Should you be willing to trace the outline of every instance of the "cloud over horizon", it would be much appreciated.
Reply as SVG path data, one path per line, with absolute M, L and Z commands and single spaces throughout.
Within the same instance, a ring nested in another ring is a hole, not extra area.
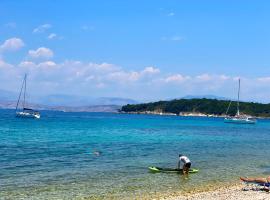
M 0 47 L 0 52 L 3 51 L 1 52 L 8 51 L 16 51 L 20 49 L 25 46 L 25 45 L 22 39 L 14 37 L 15 38 L 11 38 L 4 41 L 4 42 Z
M 29 49 L 28 54 L 31 58 L 38 59 L 49 59 L 53 57 L 54 55 L 53 51 L 50 49 L 45 47 L 41 47 L 35 50 L 30 50 Z
M 128 97 L 136 99 L 157 99 L 175 98 L 191 94 L 201 95 L 206 94 L 212 94 L 222 96 L 229 96 L 227 94 L 234 94 L 237 90 L 237 83 L 238 77 L 230 76 L 222 74 L 211 74 L 205 73 L 192 76 L 178 73 L 172 74 L 163 73 L 159 68 L 152 66 L 145 67 L 140 70 L 126 70 L 119 66 L 105 62 L 103 63 L 84 62 L 71 60 L 67 60 L 63 62 L 57 63 L 51 60 L 35 62 L 31 61 L 22 61 L 16 66 L 0 60 L 0 82 L 8 81 L 9 77 L 13 79 L 13 84 L 3 84 L 3 88 L 17 91 L 24 73 L 28 73 L 30 80 L 29 87 L 33 93 L 39 94 L 54 94 L 58 92 L 63 93 L 87 96 L 88 91 L 90 96 L 113 96 Z M 242 77 L 244 88 L 242 92 L 242 99 L 246 99 L 258 101 L 265 89 L 269 87 L 270 77 L 247 78 Z M 32 52 L 37 58 L 43 54 L 40 50 Z M 257 95 L 248 96 L 248 94 L 257 90 Z M 270 97 L 265 97 L 260 101 L 268 101 Z
M 267 53 L 270 45 L 268 38 L 269 27 L 265 25 L 270 14 L 266 8 L 270 2 L 262 4 L 254 2 L 247 4 L 236 1 L 232 10 L 230 3 L 208 3 L 199 0 L 195 6 L 187 0 L 180 3 L 176 1 L 169 3 L 165 1 L 149 2 L 139 2 L 119 1 L 113 3 L 113 10 L 111 3 L 102 4 L 98 1 L 87 1 L 83 4 L 72 2 L 65 3 L 64 8 L 61 1 L 39 3 L 38 1 L 17 1 L 15 6 L 7 0 L 0 3 L 6 12 L 2 12 L 0 51 L 0 87 L 4 89 L 17 90 L 24 73 L 29 73 L 29 91 L 34 94 L 43 93 L 60 93 L 83 94 L 87 96 L 110 96 L 129 97 L 141 99 L 166 99 L 175 98 L 187 95 L 202 95 L 207 94 L 235 98 L 237 91 L 237 79 L 241 76 L 241 100 L 270 101 L 270 96 L 266 91 L 270 90 L 270 60 Z M 44 8 L 48 8 L 51 12 L 44 12 Z M 202 8 L 206 8 L 207 12 L 200 12 Z
M 29 85 L 29 90 L 36 95 L 61 93 L 88 96 L 109 96 L 139 99 L 162 99 L 175 98 L 191 94 L 198 95 L 210 94 L 229 97 L 234 96 L 237 89 L 237 81 L 239 77 L 225 74 L 202 73 L 195 75 L 185 74 L 178 71 L 172 73 L 169 71 L 165 72 L 155 66 L 147 66 L 134 70 L 119 66 L 112 63 L 102 62 L 99 63 L 76 60 L 67 60 L 58 62 L 54 61 L 54 50 L 43 46 L 36 49 L 29 49 L 27 55 L 22 57 L 18 64 L 11 64 L 3 59 L 1 55 L 5 52 L 10 52 L 12 56 L 25 45 L 22 39 L 15 37 L 5 40 L 0 46 L 0 80 L 1 84 L 0 89 L 7 89 L 13 91 L 17 90 L 25 73 L 27 73 L 31 82 Z M 266 76 L 264 77 L 256 77 L 252 78 L 246 77 L 241 77 L 244 86 L 242 87 L 241 94 L 242 99 L 258 101 L 263 102 L 270 101 L 270 97 L 265 95 L 265 91 L 270 89 L 270 77 Z M 57 36 L 52 33 L 51 39 Z M 48 28 L 51 26 L 44 26 Z

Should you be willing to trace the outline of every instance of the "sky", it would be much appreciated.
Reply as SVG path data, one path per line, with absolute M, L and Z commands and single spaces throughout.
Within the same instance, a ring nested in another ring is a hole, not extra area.
M 28 73 L 28 94 L 32 96 L 42 96 L 54 94 L 64 94 L 88 97 L 115 97 L 130 98 L 143 101 L 178 98 L 187 95 L 213 95 L 236 99 L 237 95 L 237 80 L 241 77 L 241 99 L 245 101 L 270 102 L 270 25 L 270 2 L 261 0 L 219 0 L 146 0 L 91 0 L 87 1 L 81 0 L 72 1 L 56 0 L 0 0 L 0 89 L 17 92 L 20 88 L 24 74 Z

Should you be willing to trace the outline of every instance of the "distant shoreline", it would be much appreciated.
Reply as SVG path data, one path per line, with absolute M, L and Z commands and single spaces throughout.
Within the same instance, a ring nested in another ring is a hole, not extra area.
M 151 111 L 143 111 L 141 112 L 120 112 L 118 113 L 125 114 L 139 114 L 152 115 L 169 116 L 174 116 L 191 117 L 210 117 L 223 118 L 227 116 L 223 115 L 208 114 L 202 113 L 183 113 L 176 115 L 178 114 L 172 113 L 155 112 Z
M 165 116 L 169 116 L 188 117 L 194 117 L 213 118 L 224 118 L 228 116 L 224 115 L 207 114 L 203 113 L 183 113 L 179 114 L 171 113 L 162 113 L 149 111 L 137 112 L 127 112 L 119 111 L 119 109 L 118 107 L 120 106 L 117 106 L 118 109 L 113 110 L 110 109 L 106 110 L 98 109 L 86 110 L 80 109 L 76 109 L 76 107 L 73 109 L 37 109 L 41 112 L 45 111 L 55 112 L 78 113 L 107 113 L 122 114 L 141 115 L 150 115 Z M 270 119 L 270 117 L 262 117 L 250 116 L 257 119 Z M 15 108 L 6 108 L 0 107 L 0 110 L 14 110 L 15 112 Z M 92 106 L 90 107 L 97 108 L 106 108 L 106 106 Z M 108 106 L 108 108 L 111 108 L 111 106 Z
M 162 101 L 140 104 L 129 104 L 122 107 L 121 111 L 124 112 L 134 114 L 144 114 L 167 115 L 193 116 L 200 117 L 218 117 L 235 116 L 238 109 L 237 102 L 233 101 L 222 100 L 212 99 L 176 99 L 169 101 Z M 270 118 L 270 104 L 265 104 L 249 102 L 240 102 L 240 108 L 239 106 L 240 114 L 255 118 Z
M 148 111 L 144 112 L 118 112 L 121 114 L 126 114 L 143 115 L 152 115 L 167 116 L 171 116 L 188 117 L 198 117 L 215 118 L 224 118 L 228 116 L 224 115 L 218 115 L 212 114 L 198 113 L 194 113 L 178 114 L 178 115 L 174 113 L 160 113 Z M 262 117 L 250 116 L 257 119 L 270 119 L 270 117 Z
M 121 109 L 121 106 L 115 105 L 93 105 L 91 106 L 80 106 L 76 107 L 68 106 L 30 106 L 32 109 L 40 111 L 51 111 L 68 112 L 102 112 L 111 113 L 115 113 L 119 112 L 119 109 Z M 1 106 L 0 104 L 0 109 L 16 110 L 14 109 L 16 108 L 12 105 L 13 106 Z

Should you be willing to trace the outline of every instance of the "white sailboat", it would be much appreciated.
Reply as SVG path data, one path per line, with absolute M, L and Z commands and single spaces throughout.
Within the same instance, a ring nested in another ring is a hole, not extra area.
M 238 93 L 237 110 L 237 112 L 235 116 L 231 117 L 229 116 L 225 117 L 224 121 L 225 123 L 229 123 L 246 124 L 254 124 L 256 123 L 256 119 L 246 115 L 240 115 L 239 104 L 240 88 L 240 80 L 239 78 Z M 227 113 L 230 107 L 231 103 L 231 101 L 226 112 L 226 116 L 227 114 Z
M 26 83 L 27 75 L 25 74 L 22 85 L 19 96 L 16 106 L 16 112 L 15 110 L 16 116 L 16 117 L 29 118 L 35 118 L 39 119 L 40 118 L 40 114 L 39 112 L 32 109 L 26 107 L 26 100 L 25 102 L 26 96 Z M 19 106 L 22 93 L 23 91 L 23 95 L 22 110 L 20 111 L 18 111 L 18 108 Z

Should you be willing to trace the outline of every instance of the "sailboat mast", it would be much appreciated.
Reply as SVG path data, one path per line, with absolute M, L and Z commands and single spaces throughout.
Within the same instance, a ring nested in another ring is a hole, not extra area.
M 225 114 L 227 117 L 227 114 L 230 108 L 232 102 L 231 100 Z
M 26 90 L 26 80 L 27 76 L 25 73 L 24 82 L 24 95 L 23 106 L 23 110 L 25 108 L 25 104 Z
M 18 100 L 16 106 L 16 110 L 15 113 L 17 111 L 19 104 L 22 92 L 24 85 L 25 81 L 25 77 L 24 77 L 22 85 L 20 91 Z
M 238 95 L 237 108 L 237 115 L 240 115 L 239 107 L 239 103 L 240 89 L 240 77 L 239 79 L 238 83 L 239 81 L 238 90 Z

